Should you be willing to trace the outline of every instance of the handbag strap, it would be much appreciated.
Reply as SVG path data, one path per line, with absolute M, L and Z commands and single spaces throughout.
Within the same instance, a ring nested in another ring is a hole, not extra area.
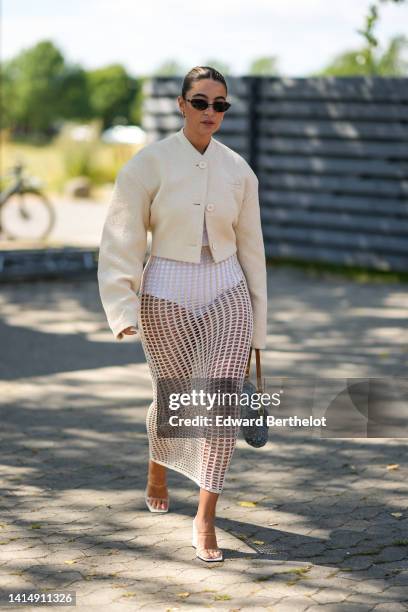
M 261 368 L 260 353 L 260 349 L 256 348 L 255 347 L 256 365 L 257 387 L 258 392 L 262 392 L 262 377 Z M 245 376 L 247 378 L 249 378 L 250 374 L 250 366 L 252 351 L 252 347 L 250 347 L 249 355 Z

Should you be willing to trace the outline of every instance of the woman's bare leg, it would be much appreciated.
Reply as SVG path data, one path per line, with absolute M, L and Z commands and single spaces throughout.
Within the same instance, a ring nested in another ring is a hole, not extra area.
M 160 501 L 160 498 L 164 498 L 168 497 L 167 482 L 167 468 L 157 463 L 150 459 L 148 467 L 148 473 L 147 496 L 152 497 L 150 501 L 151 505 L 156 508 L 166 510 L 168 502 Z
M 198 546 L 200 549 L 204 549 L 204 555 L 208 557 L 218 557 L 220 553 L 217 545 L 217 541 L 215 531 L 215 523 L 216 505 L 218 500 L 219 494 L 200 488 L 199 503 L 195 520 L 197 531 Z M 210 534 L 204 535 L 200 535 L 200 532 L 210 532 Z

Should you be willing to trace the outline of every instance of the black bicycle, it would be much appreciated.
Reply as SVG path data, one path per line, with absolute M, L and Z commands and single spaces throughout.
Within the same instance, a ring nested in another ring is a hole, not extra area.
M 47 238 L 55 223 L 55 209 L 49 200 L 41 190 L 41 184 L 37 179 L 25 175 L 23 163 L 18 162 L 7 175 L 12 175 L 14 179 L 11 185 L 0 193 L 0 232 L 7 239 L 20 239 L 35 240 Z

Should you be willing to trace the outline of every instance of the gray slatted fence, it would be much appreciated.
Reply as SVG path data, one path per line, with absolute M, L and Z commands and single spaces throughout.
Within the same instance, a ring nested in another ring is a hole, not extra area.
M 359 266 L 380 270 L 408 271 L 408 78 L 359 77 L 339 78 L 310 78 L 241 77 L 227 79 L 232 105 L 215 137 L 241 154 L 251 165 L 260 180 L 260 201 L 266 253 L 269 257 Z M 184 124 L 175 99 L 181 90 L 182 78 L 157 78 L 146 82 L 143 125 L 152 141 L 179 129 Z

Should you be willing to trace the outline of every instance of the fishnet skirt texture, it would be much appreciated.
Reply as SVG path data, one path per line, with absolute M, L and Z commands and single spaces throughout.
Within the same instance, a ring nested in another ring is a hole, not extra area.
M 250 297 L 245 277 L 236 254 L 220 262 L 214 262 L 208 246 L 202 246 L 200 263 L 182 262 L 150 255 L 143 272 L 140 290 L 140 306 L 138 316 L 138 330 L 153 382 L 153 400 L 148 409 L 146 419 L 150 459 L 183 474 L 202 488 L 212 492 L 221 493 L 235 447 L 239 429 L 239 425 L 223 426 L 222 434 L 215 435 L 213 427 L 205 428 L 200 436 L 163 437 L 158 434 L 158 388 L 160 379 L 218 379 L 223 378 L 236 380 L 240 391 L 243 384 L 253 330 L 253 315 Z M 232 417 L 239 417 L 239 405 L 228 406 Z

